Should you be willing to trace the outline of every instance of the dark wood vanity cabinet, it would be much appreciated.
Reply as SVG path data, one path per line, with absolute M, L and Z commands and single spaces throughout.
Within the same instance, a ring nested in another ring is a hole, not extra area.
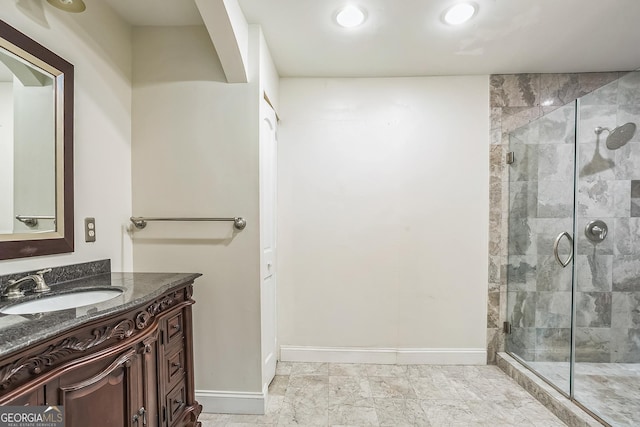
M 195 401 L 194 390 L 191 298 L 192 288 L 190 283 L 166 293 L 153 301 L 70 331 L 0 361 L 0 405 L 61 405 L 64 409 L 66 427 L 134 427 L 157 426 L 168 427 L 201 426 L 197 419 L 202 407 Z
M 147 401 L 144 395 L 143 379 L 145 368 L 140 355 L 136 353 L 134 347 L 113 357 L 107 357 L 88 361 L 60 375 L 52 381 L 46 384 L 47 404 L 53 404 L 62 405 L 64 409 L 66 426 L 83 426 L 90 425 L 94 427 L 127 426 L 144 425 L 140 416 L 147 416 Z

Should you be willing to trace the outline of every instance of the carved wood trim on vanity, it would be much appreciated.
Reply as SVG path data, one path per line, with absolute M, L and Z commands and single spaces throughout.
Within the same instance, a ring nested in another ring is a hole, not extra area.
M 110 366 L 99 374 L 95 376 L 89 380 L 81 382 L 65 387 L 61 387 L 61 392 L 66 393 L 71 392 L 82 389 L 99 382 L 103 380 L 116 369 L 122 366 L 126 368 L 130 367 L 132 362 L 131 361 L 132 357 L 135 356 L 136 352 L 133 348 L 127 352 L 114 361 Z
M 188 290 L 183 292 L 177 291 L 160 299 L 148 306 L 146 310 L 139 312 L 136 316 L 136 328 L 141 330 L 147 327 L 149 323 L 154 317 L 172 307 L 177 301 L 186 300 L 191 300 L 191 294 L 187 296 Z
M 12 383 L 19 381 L 22 375 L 28 371 L 31 375 L 31 377 L 36 376 L 44 372 L 46 368 L 55 366 L 57 362 L 74 353 L 86 351 L 113 338 L 120 340 L 130 337 L 133 333 L 134 329 L 134 325 L 131 320 L 127 319 L 119 322 L 113 326 L 109 326 L 93 329 L 91 337 L 82 338 L 72 337 L 66 338 L 54 345 L 50 345 L 45 351 L 39 354 L 31 356 L 25 356 L 11 363 L 0 367 L 0 387 L 4 390 L 8 389 Z
M 161 416 L 165 397 L 159 394 L 173 392 L 158 374 L 169 353 L 182 345 L 187 358 L 187 365 L 177 387 L 185 387 L 186 397 L 185 405 L 170 426 L 199 426 L 197 419 L 202 407 L 194 400 L 192 332 L 191 311 L 192 281 L 178 286 L 152 301 L 135 306 L 114 315 L 92 321 L 11 355 L 0 358 L 0 405 L 9 404 L 17 398 L 45 386 L 47 390 L 57 384 L 60 399 L 65 400 L 67 395 L 79 396 L 94 389 L 99 389 L 105 381 L 117 381 L 119 369 L 131 370 L 132 363 L 148 364 L 148 368 L 135 368 L 146 385 L 144 401 L 152 407 L 145 408 L 156 412 L 149 414 L 154 424 L 167 425 Z M 162 342 L 161 336 L 168 337 L 169 322 L 177 316 L 184 320 L 182 338 L 174 343 Z M 94 372 L 84 377 L 77 370 Z M 101 361 L 100 370 L 95 372 L 97 359 Z M 75 379 L 70 383 L 63 378 Z M 151 369 L 148 373 L 143 369 Z
M 0 365 L 0 389 L 7 390 L 13 385 L 34 379 L 37 376 L 53 368 L 75 353 L 80 353 L 99 346 L 112 339 L 122 340 L 133 337 L 137 339 L 140 332 L 147 328 L 156 316 L 180 303 L 192 304 L 193 302 L 190 298 L 191 291 L 175 291 L 163 296 L 147 306 L 146 310 L 137 312 L 134 319 L 129 318 L 117 320 L 110 326 L 105 326 L 94 328 L 89 331 L 87 327 L 77 333 L 48 346 L 36 354 L 31 353 L 17 358 L 12 362 Z

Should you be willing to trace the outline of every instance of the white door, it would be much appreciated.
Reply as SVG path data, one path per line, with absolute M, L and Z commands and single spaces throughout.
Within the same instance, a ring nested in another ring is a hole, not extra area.
M 260 235 L 262 253 L 261 254 L 261 306 L 263 381 L 263 386 L 267 387 L 275 375 L 277 356 L 276 331 L 276 189 L 277 167 L 277 119 L 274 111 L 264 99 L 261 103 L 260 154 L 260 220 L 261 224 Z

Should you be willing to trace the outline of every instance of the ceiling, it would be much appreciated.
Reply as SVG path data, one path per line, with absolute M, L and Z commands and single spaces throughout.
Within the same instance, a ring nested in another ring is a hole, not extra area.
M 275 63 L 281 76 L 312 77 L 368 77 L 481 74 L 535 72 L 576 72 L 630 70 L 640 67 L 640 0 L 474 0 L 480 8 L 474 19 L 464 26 L 454 27 L 444 24 L 440 18 L 444 9 L 460 0 L 238 0 L 248 22 L 261 25 Z M 105 0 L 126 20 L 133 25 L 201 25 L 202 21 L 193 0 Z M 367 11 L 368 19 L 362 26 L 355 29 L 345 29 L 337 26 L 332 19 L 338 9 L 346 3 L 359 5 Z

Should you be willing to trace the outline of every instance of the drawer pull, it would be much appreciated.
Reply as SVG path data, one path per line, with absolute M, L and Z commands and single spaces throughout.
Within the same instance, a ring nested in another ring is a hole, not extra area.
M 174 403 L 178 405 L 178 408 L 182 407 L 184 405 L 184 401 L 182 400 L 176 400 L 178 399 L 174 400 Z
M 143 407 L 141 407 L 138 412 L 138 414 L 142 416 L 143 422 L 143 426 L 147 426 L 147 421 L 146 412 L 147 412 L 145 408 Z
M 181 363 L 178 362 L 172 362 L 171 366 L 174 367 L 178 368 L 179 370 L 182 366 L 181 367 Z
M 133 415 L 132 421 L 135 422 L 136 426 L 138 426 L 140 418 L 142 418 L 143 424 L 143 426 L 147 426 L 146 409 L 143 407 L 141 407 L 136 414 Z
M 172 329 L 174 329 L 178 331 L 181 329 L 180 324 L 174 324 L 170 327 L 172 327 Z

